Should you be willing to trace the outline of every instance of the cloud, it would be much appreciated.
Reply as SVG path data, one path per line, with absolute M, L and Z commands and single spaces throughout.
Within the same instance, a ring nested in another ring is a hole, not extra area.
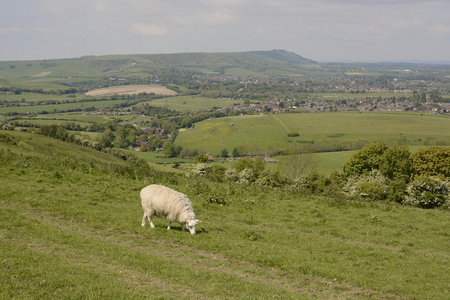
M 225 11 L 220 11 L 218 10 L 212 13 L 205 13 L 200 16 L 201 17 L 208 23 L 216 24 L 225 23 L 226 23 L 232 20 L 233 18 L 231 14 L 229 12 Z
M 149 25 L 141 23 L 133 23 L 131 26 L 131 32 L 136 33 L 142 35 L 148 36 L 163 35 L 167 33 L 167 28 L 163 26 L 151 25 Z
M 0 28 L 0 34 L 5 34 L 17 32 L 22 30 L 21 29 L 16 27 L 12 27 L 10 28 Z

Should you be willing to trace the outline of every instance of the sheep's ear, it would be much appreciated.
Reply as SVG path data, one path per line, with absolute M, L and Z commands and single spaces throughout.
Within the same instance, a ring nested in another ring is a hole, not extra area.
M 202 221 L 196 219 L 195 221 L 198 223 L 201 223 Z

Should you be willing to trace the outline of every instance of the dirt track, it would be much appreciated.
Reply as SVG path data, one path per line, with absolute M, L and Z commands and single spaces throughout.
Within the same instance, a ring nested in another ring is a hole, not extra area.
M 177 93 L 163 86 L 155 85 L 125 85 L 123 86 L 119 86 L 92 90 L 86 93 L 86 95 L 91 96 L 103 96 L 115 94 L 124 95 L 130 95 L 142 93 L 151 93 L 163 95 L 176 95 Z

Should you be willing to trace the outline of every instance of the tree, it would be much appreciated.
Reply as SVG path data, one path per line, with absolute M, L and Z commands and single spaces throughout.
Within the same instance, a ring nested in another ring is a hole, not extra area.
M 245 155 L 245 148 L 243 146 L 239 146 L 235 148 L 234 148 L 232 152 L 233 157 L 237 157 Z
M 194 161 L 195 164 L 203 163 L 207 163 L 208 161 L 208 156 L 205 154 L 199 154 L 195 156 Z
M 229 154 L 227 149 L 222 149 L 221 153 L 221 157 L 228 157 Z
M 102 148 L 110 148 L 112 145 L 115 138 L 115 136 L 113 132 L 109 129 L 108 129 L 103 132 L 101 137 L 100 140 L 100 144 Z
M 182 150 L 179 155 L 182 158 L 189 158 L 195 156 L 193 155 L 194 151 L 192 149 L 186 148 Z
M 292 181 L 294 182 L 305 176 L 314 172 L 317 166 L 316 155 L 313 151 L 301 151 L 299 148 L 295 148 L 288 151 L 285 156 L 280 162 L 278 166 L 280 172 Z
M 176 154 L 175 145 L 170 140 L 166 140 L 163 142 L 163 146 L 162 153 L 167 157 L 171 157 L 176 156 Z
M 143 151 L 144 152 L 148 150 L 147 145 L 143 143 L 143 144 L 140 145 L 140 151 Z

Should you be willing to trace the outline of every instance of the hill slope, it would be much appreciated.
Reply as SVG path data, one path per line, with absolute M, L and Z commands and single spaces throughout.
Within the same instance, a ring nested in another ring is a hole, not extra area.
M 230 53 L 191 53 L 169 54 L 132 55 L 91 56 L 78 58 L 36 61 L 16 61 L 0 62 L 0 77 L 11 80 L 38 80 L 43 78 L 68 77 L 126 76 L 140 75 L 143 71 L 148 75 L 158 75 L 162 72 L 174 71 L 205 74 L 218 73 L 216 74 L 234 73 L 226 70 L 243 69 L 256 76 L 267 76 L 279 74 L 290 75 L 301 75 L 305 67 L 318 64 L 313 61 L 283 50 L 242 52 Z
M 425 210 L 371 203 L 348 203 L 338 199 L 324 199 L 304 196 L 293 191 L 274 190 L 238 184 L 214 183 L 205 180 L 158 173 L 139 174 L 123 167 L 123 162 L 104 154 L 45 137 L 15 132 L 0 131 L 0 175 L 1 179 L 0 200 L 0 298 L 109 298 L 142 299 L 152 298 L 203 299 L 293 298 L 298 299 L 402 299 L 407 298 L 448 299 L 449 265 L 448 212 L 441 210 Z M 155 217 L 156 228 L 141 228 L 140 188 L 151 183 L 165 184 L 187 194 L 192 201 L 198 218 L 202 220 L 195 237 L 182 231 L 177 223 L 167 232 L 165 221 Z

